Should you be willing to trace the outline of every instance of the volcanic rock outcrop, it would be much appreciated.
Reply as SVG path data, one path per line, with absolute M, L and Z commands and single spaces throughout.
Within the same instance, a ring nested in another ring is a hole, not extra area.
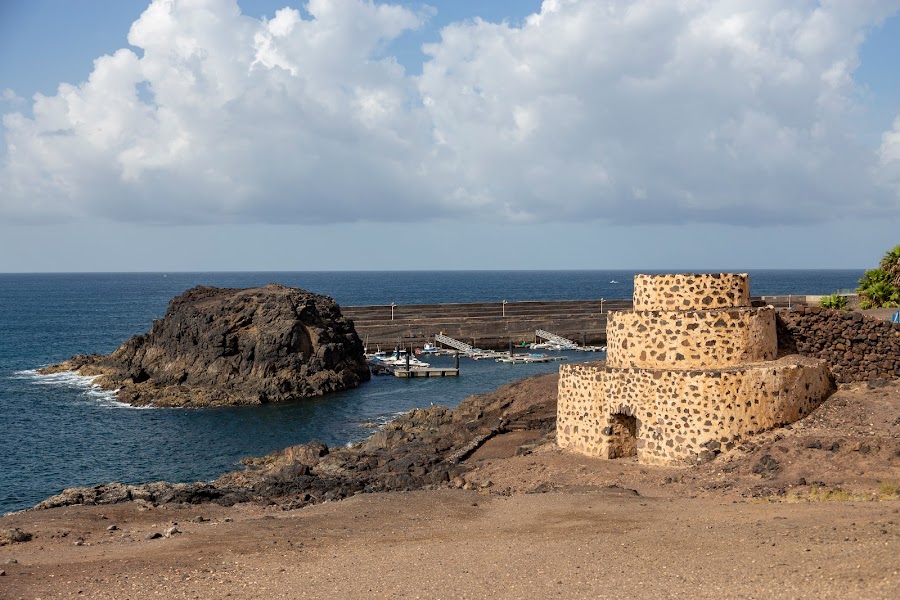
M 441 406 L 413 410 L 390 422 L 367 439 L 347 447 L 329 448 L 318 441 L 295 446 L 259 458 L 245 459 L 244 469 L 223 475 L 214 482 L 182 483 L 158 482 L 135 486 L 117 483 L 71 488 L 38 504 L 36 509 L 85 504 L 112 504 L 133 501 L 161 504 L 176 503 L 232 505 L 241 502 L 273 503 L 287 510 L 370 492 L 406 491 L 444 485 L 465 486 L 464 474 L 473 468 L 465 460 L 491 439 L 516 432 L 516 453 L 525 453 L 552 437 L 556 414 L 556 375 L 548 374 L 507 385 L 490 394 L 471 396 L 452 410 Z
M 114 390 L 121 401 L 136 405 L 197 407 L 202 406 L 256 404 L 316 396 L 357 386 L 370 378 L 361 343 L 352 322 L 342 316 L 338 305 L 330 298 L 298 289 L 273 284 L 254 289 L 228 289 L 198 286 L 173 299 L 163 319 L 154 321 L 149 333 L 132 337 L 110 355 L 80 355 L 42 371 L 46 373 L 69 370 L 97 378 L 95 383 L 106 389 Z

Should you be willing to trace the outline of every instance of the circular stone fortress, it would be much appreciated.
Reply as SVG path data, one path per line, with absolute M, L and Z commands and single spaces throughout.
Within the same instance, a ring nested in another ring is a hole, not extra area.
M 833 389 L 826 362 L 796 355 L 777 358 L 775 311 L 773 307 L 751 307 L 748 274 L 635 275 L 633 312 L 609 312 L 607 330 L 607 359 L 605 363 L 566 365 L 560 368 L 557 431 L 558 444 L 563 448 L 608 459 L 632 456 L 646 464 L 689 464 L 711 459 L 720 451 L 730 449 L 737 438 L 798 420 L 818 405 Z

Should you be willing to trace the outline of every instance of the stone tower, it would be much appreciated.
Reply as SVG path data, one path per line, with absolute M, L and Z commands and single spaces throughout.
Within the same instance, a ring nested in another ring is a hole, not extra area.
M 560 447 L 603 458 L 636 456 L 640 462 L 651 464 L 699 463 L 730 447 L 737 438 L 797 420 L 807 414 L 829 394 L 832 388 L 828 366 L 822 361 L 796 356 L 777 358 L 775 311 L 773 307 L 751 307 L 748 274 L 635 275 L 633 311 L 608 313 L 606 363 L 564 365 L 560 370 L 557 431 L 557 440 Z

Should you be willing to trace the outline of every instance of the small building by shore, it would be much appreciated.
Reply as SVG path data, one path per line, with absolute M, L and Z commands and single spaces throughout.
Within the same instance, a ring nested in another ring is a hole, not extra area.
M 639 275 L 635 277 L 634 311 L 609 313 L 606 363 L 561 366 L 556 440 L 561 447 L 606 459 L 634 456 L 644 464 L 672 464 L 701 462 L 728 448 L 740 437 L 800 419 L 818 405 L 833 390 L 828 365 L 823 360 L 795 355 L 777 358 L 778 347 L 775 308 L 751 304 L 747 274 Z

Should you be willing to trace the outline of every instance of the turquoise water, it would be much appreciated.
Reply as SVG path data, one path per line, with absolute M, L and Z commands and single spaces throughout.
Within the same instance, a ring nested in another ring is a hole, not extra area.
M 196 284 L 246 288 L 276 282 L 332 296 L 341 305 L 578 299 L 631 297 L 632 271 L 512 271 L 506 272 L 214 273 L 68 274 L 0 274 L 0 513 L 25 508 L 66 487 L 116 481 L 139 483 L 158 480 L 181 481 L 208 480 L 236 467 L 240 459 L 316 439 L 335 446 L 359 440 L 371 432 L 360 424 L 387 421 L 396 414 L 433 403 L 452 407 L 471 394 L 488 392 L 505 383 L 558 369 L 558 363 L 515 365 L 463 360 L 460 378 L 403 380 L 379 376 L 361 387 L 324 398 L 254 407 L 202 409 L 135 409 L 115 402 L 111 395 L 94 389 L 83 379 L 69 375 L 39 376 L 33 370 L 80 353 L 108 353 L 132 335 L 147 331 L 153 319 L 162 317 L 170 299 Z M 750 271 L 753 295 L 820 294 L 855 286 L 863 271 Z M 595 354 L 566 353 L 570 360 L 596 360 Z M 432 360 L 436 365 L 452 363 L 451 357 Z

